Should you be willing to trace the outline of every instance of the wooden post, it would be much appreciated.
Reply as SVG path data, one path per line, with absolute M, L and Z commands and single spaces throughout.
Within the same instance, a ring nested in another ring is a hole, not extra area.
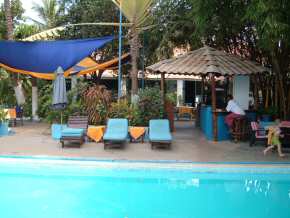
M 201 92 L 201 97 L 202 97 L 201 102 L 203 105 L 204 101 L 204 97 L 205 85 L 205 78 L 206 77 L 202 76 Z
M 258 86 L 257 75 L 254 75 L 253 78 L 254 90 L 253 94 L 254 100 L 254 109 L 256 110 L 258 109 L 259 101 L 259 93 Z
M 163 73 L 161 73 L 161 82 L 160 86 L 161 90 L 161 96 L 163 104 L 165 104 L 165 74 Z
M 212 109 L 213 121 L 212 119 L 213 125 L 213 131 L 214 141 L 217 141 L 218 139 L 218 133 L 217 135 L 218 131 L 217 122 L 216 101 L 216 83 L 214 74 L 212 74 L 211 77 L 211 85 L 212 91 L 211 89 L 212 97 Z

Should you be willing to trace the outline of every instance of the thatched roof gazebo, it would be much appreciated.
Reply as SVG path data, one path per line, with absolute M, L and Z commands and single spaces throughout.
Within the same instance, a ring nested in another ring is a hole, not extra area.
M 219 76 L 225 76 L 225 77 L 237 75 L 249 75 L 261 73 L 265 72 L 269 72 L 269 69 L 262 66 L 258 63 L 241 58 L 241 57 L 226 53 L 207 46 L 201 48 L 190 52 L 184 55 L 179 56 L 171 59 L 164 60 L 147 67 L 146 69 L 151 73 L 161 74 L 161 88 L 164 98 L 165 86 L 165 74 L 192 75 L 200 75 L 203 79 L 207 76 L 210 76 L 212 93 L 213 126 L 214 125 L 213 131 L 214 139 L 217 140 L 217 126 L 216 103 L 216 77 Z

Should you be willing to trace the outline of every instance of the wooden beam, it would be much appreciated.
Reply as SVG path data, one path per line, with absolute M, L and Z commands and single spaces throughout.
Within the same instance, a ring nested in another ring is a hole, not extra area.
M 217 141 L 218 140 L 218 136 L 217 132 L 218 133 L 217 119 L 217 115 L 216 108 L 217 110 L 216 103 L 216 83 L 214 74 L 212 74 L 211 77 L 211 87 L 212 91 L 211 89 L 212 97 L 212 109 L 213 121 L 212 119 L 213 125 L 213 131 L 214 141 Z

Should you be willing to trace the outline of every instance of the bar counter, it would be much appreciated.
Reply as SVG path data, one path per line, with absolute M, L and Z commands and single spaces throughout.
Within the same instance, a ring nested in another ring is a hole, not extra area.
M 213 115 L 212 106 L 208 105 L 201 105 L 200 112 L 200 126 L 202 131 L 205 135 L 208 140 L 214 140 L 214 133 L 213 126 L 214 128 L 213 121 Z M 225 116 L 229 113 L 226 111 L 221 109 L 217 109 L 215 112 L 217 116 L 217 140 L 219 141 L 228 140 L 231 138 L 228 126 L 225 123 Z M 246 116 L 249 121 L 255 121 L 256 119 L 256 112 L 254 111 L 246 111 Z

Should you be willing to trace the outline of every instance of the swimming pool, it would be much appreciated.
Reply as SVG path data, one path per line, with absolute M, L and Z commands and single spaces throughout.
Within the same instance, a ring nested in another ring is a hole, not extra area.
M 27 158 L 0 158 L 0 204 L 1 218 L 105 218 L 238 218 L 290 218 L 290 169 L 286 167 L 275 166 L 258 168 L 254 165 L 248 165 L 240 167 L 232 166 L 215 165 L 211 166 L 185 163 L 124 162 L 104 161 L 92 161 Z

